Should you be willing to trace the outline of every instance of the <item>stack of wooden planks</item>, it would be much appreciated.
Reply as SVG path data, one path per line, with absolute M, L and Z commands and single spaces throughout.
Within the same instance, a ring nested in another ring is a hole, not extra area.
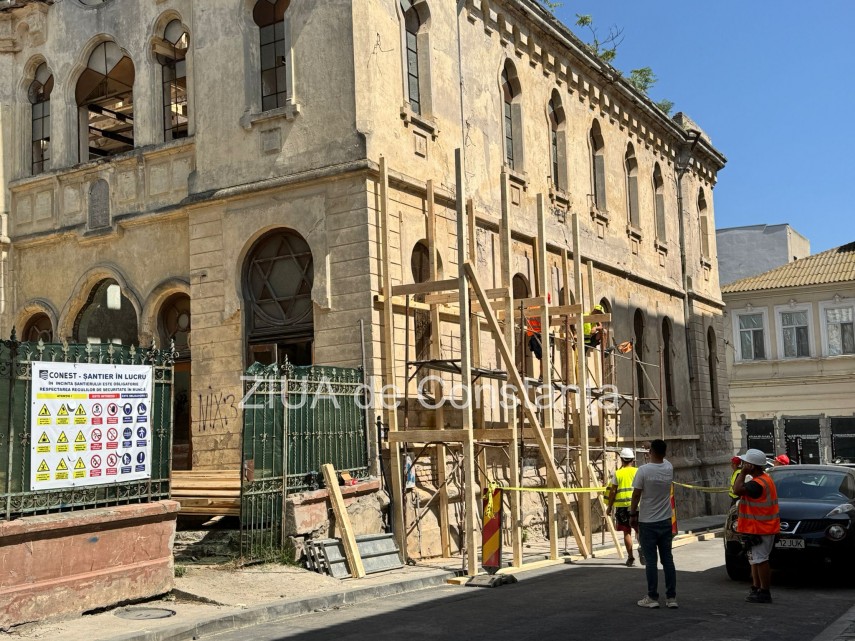
M 173 470 L 171 477 L 171 497 L 181 503 L 181 514 L 218 515 L 240 515 L 241 478 L 239 470 L 212 470 L 194 471 Z

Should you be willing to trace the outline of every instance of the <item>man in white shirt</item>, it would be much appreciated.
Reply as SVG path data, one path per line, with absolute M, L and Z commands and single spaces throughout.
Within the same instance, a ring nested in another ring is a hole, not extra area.
M 649 453 L 650 462 L 639 467 L 633 482 L 633 491 L 630 509 L 630 525 L 638 524 L 640 547 L 646 559 L 645 569 L 648 586 L 647 596 L 637 602 L 640 607 L 651 608 L 659 608 L 657 554 L 661 560 L 665 576 L 666 604 L 667 608 L 677 608 L 676 591 L 676 573 L 672 552 L 672 521 L 671 492 L 673 480 L 673 466 L 664 458 L 668 447 L 663 440 L 658 439 L 651 441 Z

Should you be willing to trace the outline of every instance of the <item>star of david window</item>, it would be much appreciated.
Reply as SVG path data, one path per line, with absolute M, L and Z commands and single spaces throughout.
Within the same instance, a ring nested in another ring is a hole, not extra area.
M 250 361 L 271 362 L 282 362 L 286 359 L 296 365 L 312 364 L 313 304 L 311 298 L 313 282 L 313 262 L 310 248 L 302 237 L 290 230 L 280 230 L 265 236 L 256 243 L 247 259 L 244 276 L 244 288 L 247 305 L 247 325 Z

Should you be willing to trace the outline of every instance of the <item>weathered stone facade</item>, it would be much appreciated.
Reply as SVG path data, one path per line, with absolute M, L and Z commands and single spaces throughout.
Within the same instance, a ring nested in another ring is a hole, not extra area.
M 534 286 L 535 195 L 546 194 L 551 212 L 547 228 L 554 296 L 562 289 L 559 250 L 570 247 L 569 213 L 579 214 L 588 306 L 605 298 L 613 315 L 613 335 L 617 341 L 632 339 L 636 309 L 645 325 L 641 358 L 658 363 L 664 322 L 668 327 L 671 388 L 666 430 L 678 477 L 716 484 L 725 478 L 732 439 L 728 431 L 722 314 L 714 245 L 713 186 L 725 159 L 687 117 L 668 117 L 600 61 L 532 0 L 468 0 L 462 3 L 415 1 L 418 23 L 408 35 L 403 5 L 396 0 L 293 2 L 285 10 L 275 64 L 286 68 L 282 103 L 263 109 L 260 65 L 265 64 L 252 0 L 165 0 L 138 2 L 60 0 L 0 12 L 0 140 L 2 147 L 0 210 L 7 221 L 2 278 L 2 334 L 44 312 L 55 337 L 78 340 L 76 325 L 94 287 L 109 277 L 133 305 L 142 344 L 163 335 L 161 308 L 172 295 L 188 295 L 192 311 L 191 465 L 199 470 L 239 466 L 241 375 L 248 363 L 248 258 L 266 233 L 287 228 L 306 240 L 312 254 L 312 351 L 315 364 L 359 366 L 363 337 L 367 343 L 368 373 L 380 375 L 382 329 L 374 295 L 380 291 L 378 164 L 382 155 L 389 169 L 395 227 L 391 251 L 393 283 L 412 283 L 412 249 L 425 238 L 426 180 L 434 181 L 438 222 L 437 244 L 446 278 L 457 274 L 453 150 L 463 148 L 466 190 L 475 212 L 479 278 L 489 287 L 497 287 L 500 174 L 513 155 L 510 197 L 514 230 L 514 270 Z M 95 46 L 113 40 L 133 63 L 133 151 L 80 163 L 78 80 Z M 186 137 L 163 143 L 162 70 L 156 54 L 165 24 L 180 19 L 190 41 L 186 54 Z M 28 88 L 41 62 L 52 71 L 50 159 L 44 172 L 31 176 L 31 105 Z M 638 439 L 659 436 L 659 413 L 640 412 Z M 442 324 L 442 353 L 453 358 L 457 331 L 453 324 Z M 109 207 L 92 194 L 98 180 L 107 181 Z M 687 513 L 705 510 L 703 498 L 686 496 Z M 624 409 L 618 436 L 626 439 L 630 409 Z M 405 358 L 403 331 L 397 332 L 399 364 Z M 618 384 L 625 388 L 630 366 L 618 368 Z M 406 74 L 409 47 L 416 74 L 415 81 Z M 485 347 L 485 365 L 496 362 L 495 349 Z M 659 374 L 654 373 L 650 385 L 658 396 Z

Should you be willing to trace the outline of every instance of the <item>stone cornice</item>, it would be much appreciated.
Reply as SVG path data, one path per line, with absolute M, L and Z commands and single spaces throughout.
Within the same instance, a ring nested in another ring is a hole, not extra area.
M 480 22 L 488 34 L 496 33 L 504 45 L 520 59 L 527 59 L 532 67 L 541 67 L 545 76 L 554 78 L 555 83 L 599 111 L 600 115 L 633 135 L 638 143 L 655 150 L 663 160 L 676 164 L 681 149 L 691 142 L 689 134 L 657 107 L 649 98 L 630 85 L 615 68 L 596 57 L 569 29 L 533 0 L 465 0 L 467 19 L 473 23 Z M 697 146 L 690 167 L 693 172 L 713 186 L 716 181 L 716 173 L 726 164 L 726 158 L 702 136 Z

